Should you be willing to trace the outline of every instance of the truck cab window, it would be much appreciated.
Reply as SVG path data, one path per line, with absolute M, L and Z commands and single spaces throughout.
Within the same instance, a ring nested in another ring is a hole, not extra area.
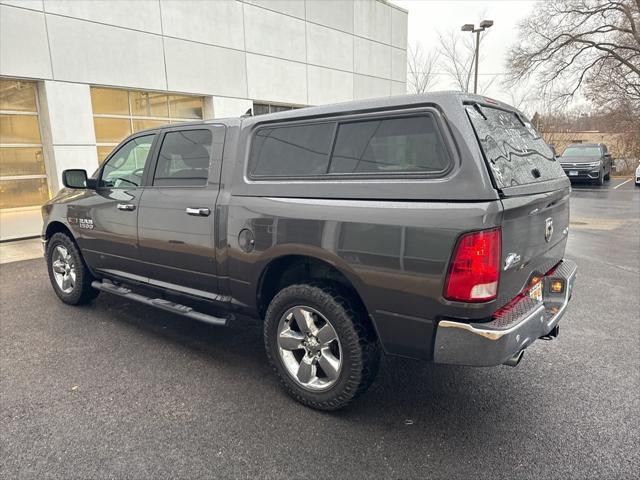
M 207 184 L 212 146 L 212 134 L 209 129 L 201 130 L 187 130 L 170 132 L 165 135 L 160 151 L 153 182 L 153 186 L 203 186 Z
M 135 138 L 126 143 L 112 155 L 104 165 L 99 183 L 99 187 L 106 188 L 130 188 L 140 186 L 155 134 L 151 134 Z

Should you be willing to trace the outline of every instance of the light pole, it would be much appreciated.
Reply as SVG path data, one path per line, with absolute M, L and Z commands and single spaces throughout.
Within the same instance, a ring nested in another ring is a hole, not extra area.
M 468 31 L 476 34 L 475 53 L 475 64 L 474 87 L 474 94 L 477 93 L 478 73 L 479 51 L 480 33 L 484 31 L 492 26 L 494 22 L 491 20 L 484 20 L 480 23 L 479 28 L 476 29 L 474 24 L 464 24 L 461 28 L 462 31 Z

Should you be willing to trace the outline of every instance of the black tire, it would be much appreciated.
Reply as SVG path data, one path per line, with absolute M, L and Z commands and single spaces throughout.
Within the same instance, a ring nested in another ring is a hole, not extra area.
M 67 234 L 61 233 L 56 233 L 51 237 L 47 243 L 46 259 L 48 272 L 51 284 L 57 296 L 65 303 L 71 305 L 78 305 L 85 304 L 97 297 L 100 292 L 92 287 L 91 284 L 94 279 L 87 267 L 78 248 L 75 243 Z M 54 259 L 57 254 L 56 249 L 61 246 L 68 254 L 70 259 L 69 263 L 74 270 L 75 278 L 73 285 L 68 292 L 64 291 L 56 279 L 54 268 Z
M 320 282 L 305 284 L 297 284 L 286 287 L 273 298 L 266 313 L 264 325 L 264 338 L 267 356 L 271 364 L 289 395 L 299 402 L 314 409 L 329 411 L 342 408 L 366 391 L 377 375 L 380 358 L 380 350 L 375 333 L 368 321 L 366 313 L 348 292 L 333 284 Z M 334 384 L 324 391 L 311 391 L 300 384 L 289 373 L 280 354 L 278 343 L 278 330 L 281 319 L 288 310 L 297 306 L 310 307 L 320 313 L 332 326 L 341 346 L 341 358 L 342 366 Z
M 611 171 L 610 171 L 604 176 L 604 180 L 606 181 L 610 181 L 610 179 Z
M 598 178 L 595 182 L 596 185 L 600 186 L 604 185 L 604 170 L 601 170 Z

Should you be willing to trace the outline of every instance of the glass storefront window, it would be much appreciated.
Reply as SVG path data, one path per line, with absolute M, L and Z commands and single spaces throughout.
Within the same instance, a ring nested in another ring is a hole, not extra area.
M 136 132 L 146 129 L 151 128 L 159 127 L 167 124 L 168 122 L 164 120 L 150 120 L 144 119 L 140 120 L 136 119 L 133 119 L 133 131 Z
M 46 178 L 11 179 L 7 180 L 0 178 L 0 209 L 24 207 L 41 205 L 49 199 L 49 192 Z
M 169 103 L 170 115 L 172 118 L 195 119 L 203 119 L 203 102 L 201 97 L 194 97 L 174 95 L 169 95 Z
M 35 82 L 0 78 L 0 209 L 8 209 L 40 206 L 49 199 L 49 191 L 44 161 L 38 114 L 38 107 Z M 2 229 L 0 238 L 11 238 L 15 233 Z
M 6 79 L 0 79 L 0 110 L 6 111 L 37 112 L 35 84 L 28 82 L 24 82 Z
M 97 149 L 98 159 L 100 164 L 102 164 L 106 158 L 113 150 L 114 146 L 98 146 Z
M 0 114 L 0 144 L 40 144 L 41 140 L 37 115 L 22 115 Z
M 45 170 L 44 165 L 42 148 L 38 147 L 6 147 L 0 149 L 0 177 L 27 175 L 45 175 Z
M 98 157 L 101 164 L 115 146 L 130 134 L 150 128 L 154 128 L 169 124 L 194 120 L 203 118 L 203 97 L 169 94 L 158 92 L 151 92 L 95 87 L 91 87 L 91 91 Z
M 94 124 L 97 143 L 118 143 L 118 142 L 132 133 L 131 128 L 131 123 L 129 119 L 96 117 L 94 120 Z
M 162 117 L 166 118 L 169 116 L 168 103 L 168 95 L 150 92 L 130 91 L 131 109 L 131 113 L 133 116 L 156 117 Z
M 91 92 L 92 106 L 94 114 L 121 115 L 129 115 L 129 106 L 128 91 L 115 89 L 103 88 L 98 88 L 92 87 Z

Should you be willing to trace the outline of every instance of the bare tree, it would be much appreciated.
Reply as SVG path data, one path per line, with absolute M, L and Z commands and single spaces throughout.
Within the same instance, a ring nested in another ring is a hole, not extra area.
M 613 101 L 623 104 L 630 102 L 640 107 L 640 0 L 545 0 L 538 3 L 531 15 L 521 22 L 519 43 L 511 49 L 508 59 L 510 82 L 514 85 L 533 77 L 541 95 L 551 95 L 555 101 L 566 102 L 572 98 L 580 91 L 588 98 L 605 103 Z
M 439 52 L 435 51 L 425 52 L 420 43 L 418 43 L 414 46 L 409 46 L 408 53 L 408 84 L 410 92 L 420 94 L 429 91 L 435 82 L 435 70 Z
M 451 81 L 455 88 L 467 93 L 472 89 L 475 57 L 475 35 L 471 35 L 467 33 L 462 35 L 459 31 L 451 30 L 445 33 L 439 33 L 439 53 L 442 58 L 441 67 L 444 73 Z M 495 80 L 495 75 L 486 81 L 479 83 L 478 89 L 478 93 L 483 94 L 489 89 Z M 481 44 L 488 31 L 486 31 L 480 33 Z

